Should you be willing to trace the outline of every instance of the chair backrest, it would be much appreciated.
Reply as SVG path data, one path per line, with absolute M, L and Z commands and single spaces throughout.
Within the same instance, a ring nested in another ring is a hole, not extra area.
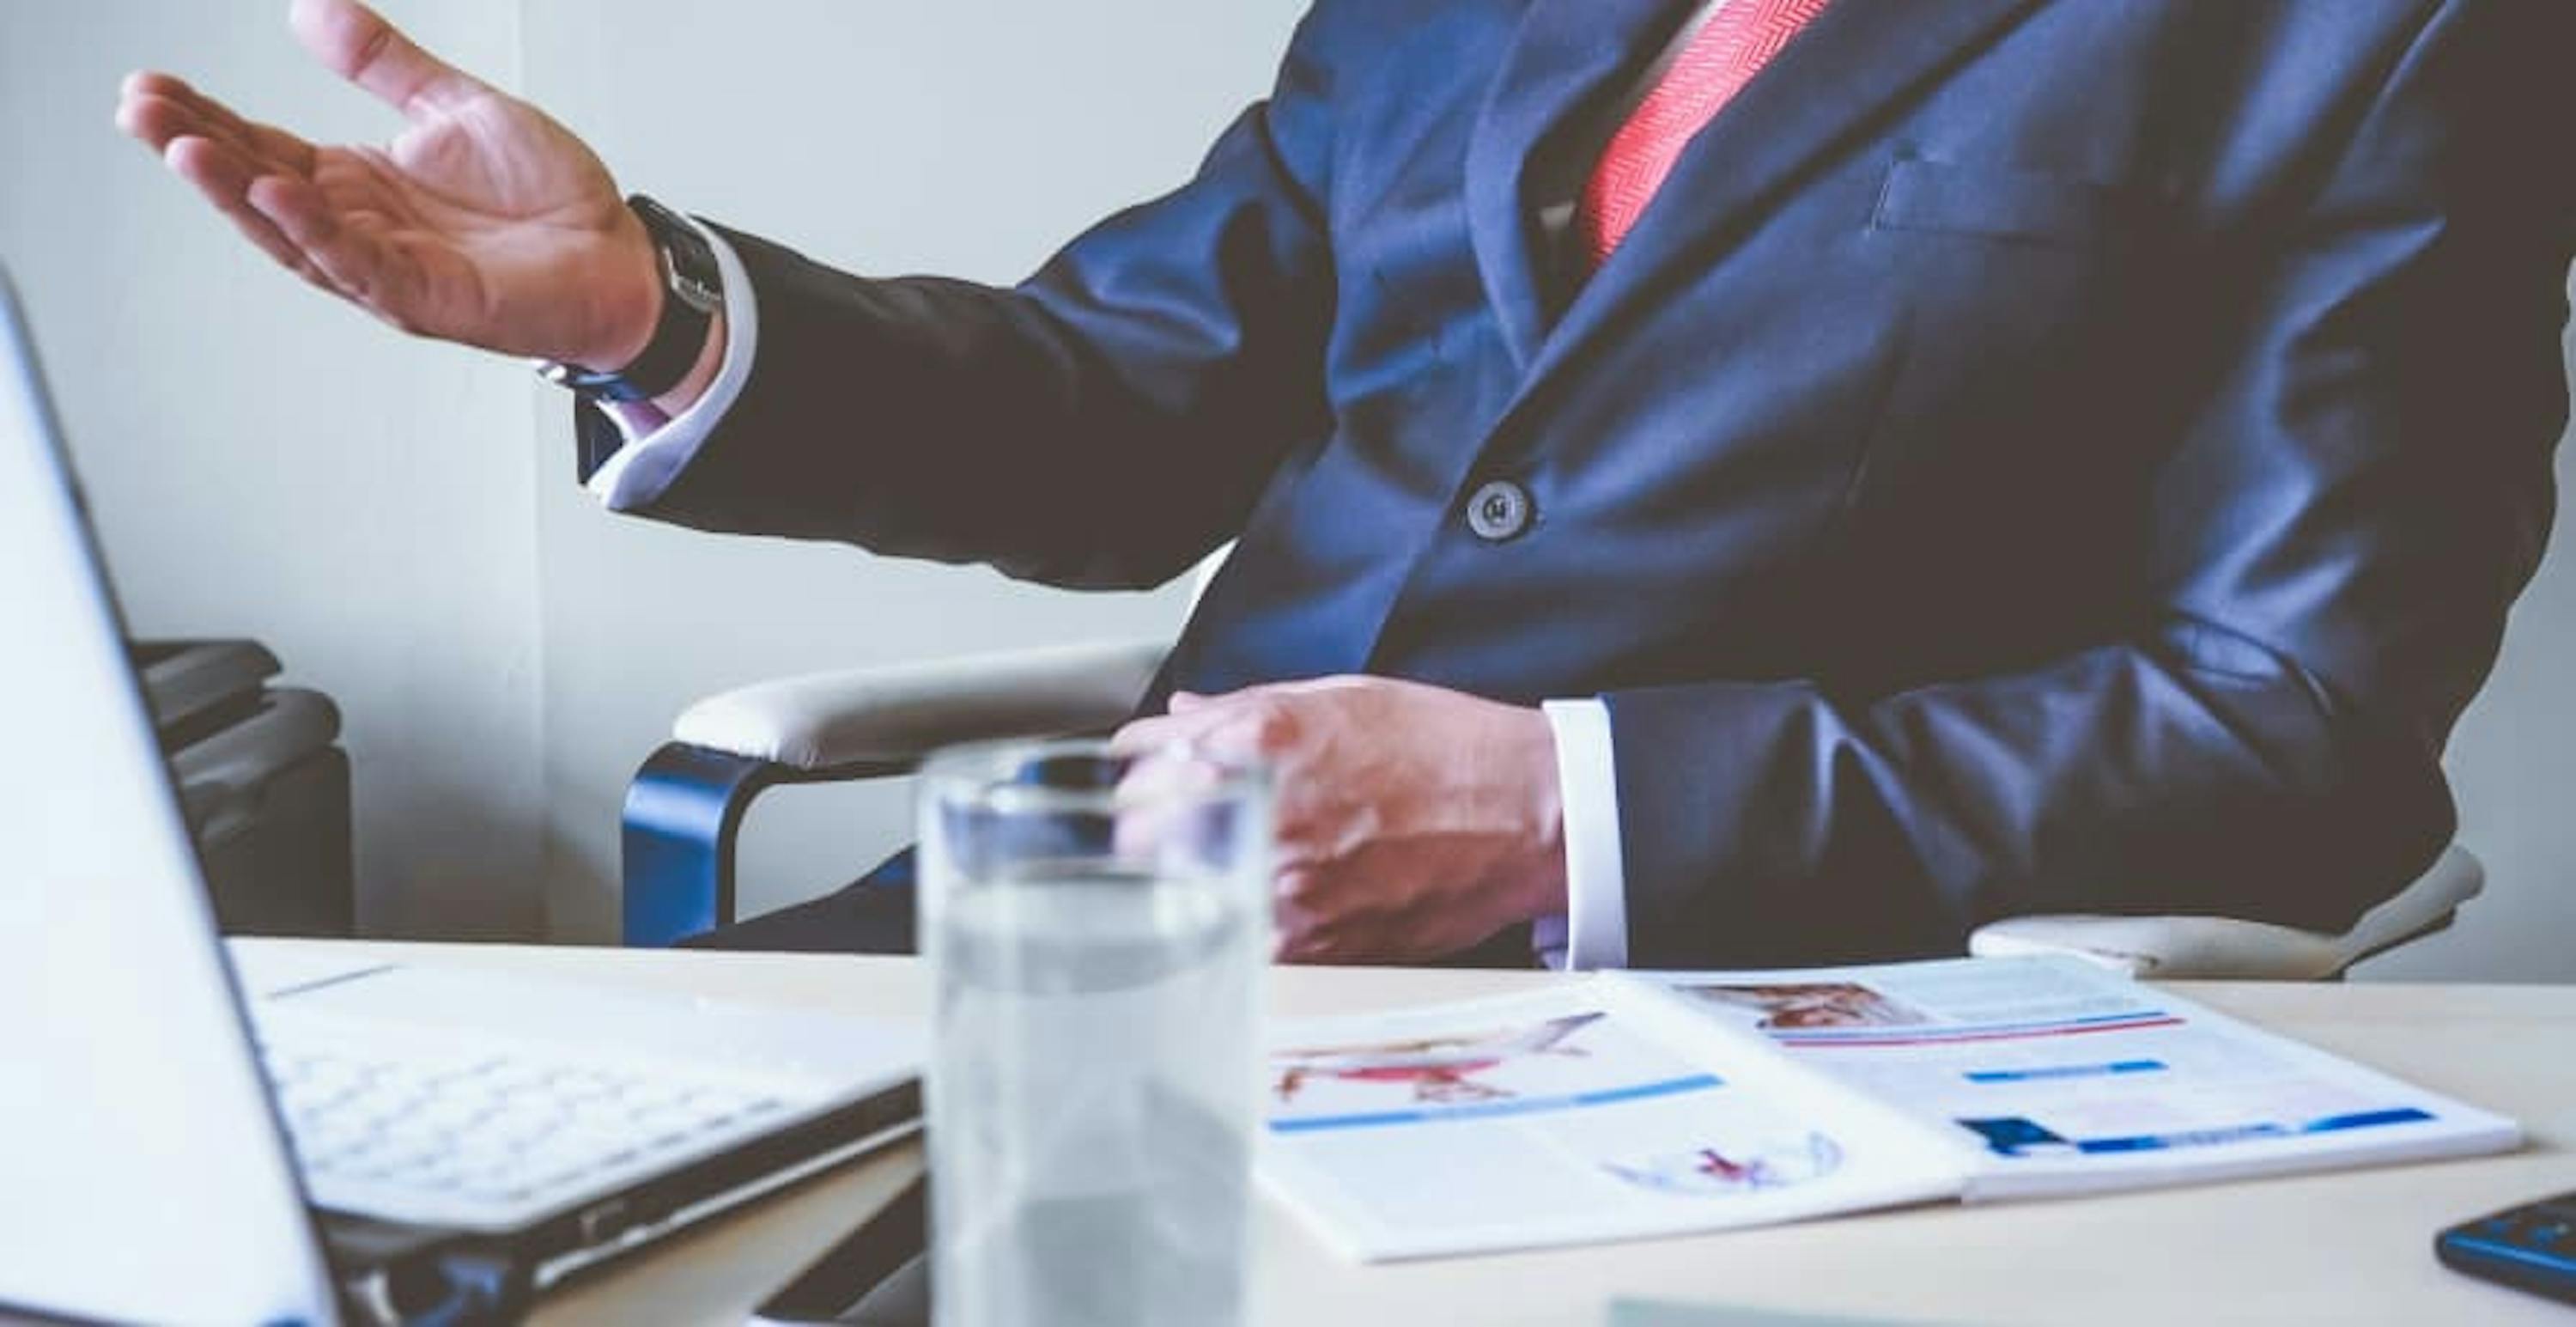
M 2448 927 L 2459 908 L 2482 892 L 2484 866 L 2465 847 L 2454 844 L 2410 886 L 2366 912 L 2351 930 L 2340 934 L 2309 932 L 2267 923 L 2205 916 L 2044 915 L 2015 918 L 1987 925 L 1971 936 L 1970 953 L 1980 956 L 2050 953 L 2068 954 L 2143 977 L 2206 979 L 2320 980 L 2336 978 L 2355 963 Z

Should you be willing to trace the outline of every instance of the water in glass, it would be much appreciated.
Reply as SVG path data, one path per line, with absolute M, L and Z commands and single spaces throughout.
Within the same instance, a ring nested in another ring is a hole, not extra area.
M 952 854 L 930 885 L 924 936 L 936 975 L 937 1034 L 929 1088 L 936 1260 L 933 1300 L 941 1327 L 1215 1327 L 1242 1322 L 1251 1154 L 1258 1105 L 1257 1010 L 1268 933 L 1261 844 L 1196 860 L 1123 861 L 1115 852 L 984 856 L 962 870 Z

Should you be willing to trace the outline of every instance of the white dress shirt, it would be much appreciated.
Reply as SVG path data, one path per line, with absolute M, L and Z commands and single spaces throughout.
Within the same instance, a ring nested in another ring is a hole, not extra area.
M 1606 704 L 1592 698 L 1549 700 L 1542 707 L 1553 733 L 1562 806 L 1568 892 L 1568 913 L 1538 920 L 1532 940 L 1539 957 L 1553 967 L 1588 969 L 1624 967 L 1628 952 L 1622 847 L 1611 726 Z M 674 419 L 646 405 L 612 412 L 628 442 L 592 475 L 587 486 L 612 511 L 645 508 L 682 472 L 738 398 L 750 375 L 758 341 L 757 299 L 739 257 L 718 235 L 707 233 L 724 283 L 728 340 L 719 372 L 704 395 Z M 1537 218 L 1552 247 L 1562 253 L 1586 176 L 1602 149 L 1697 32 L 1729 0 L 1709 0 L 1693 14 L 1627 95 L 1574 147 L 1539 166 L 1545 198 Z

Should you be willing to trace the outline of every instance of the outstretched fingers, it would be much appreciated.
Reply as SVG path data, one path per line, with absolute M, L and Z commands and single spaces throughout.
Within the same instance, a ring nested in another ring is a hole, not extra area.
M 319 187 L 305 179 L 268 174 L 249 183 L 247 203 L 311 263 L 332 287 L 404 331 L 420 331 L 414 308 L 420 281 L 417 260 L 384 237 L 349 222 L 336 212 Z
M 165 74 L 146 73 L 129 80 L 129 94 L 169 100 L 192 114 L 202 123 L 258 160 L 277 169 L 308 176 L 315 170 L 317 150 L 309 141 L 282 129 L 247 119 L 217 99 L 203 93 L 181 79 Z
M 262 173 L 286 173 L 310 177 L 316 166 L 318 152 L 309 143 L 279 129 L 246 121 L 166 75 L 142 74 L 129 78 L 115 117 L 118 128 L 166 158 L 178 141 L 191 137 L 216 144 L 248 160 Z
M 123 83 L 115 121 L 121 130 L 154 150 L 174 173 L 186 180 L 257 248 L 304 280 L 327 291 L 340 292 L 309 255 L 248 200 L 253 184 L 265 176 L 309 177 L 316 167 L 317 154 L 310 144 L 283 131 L 250 122 L 171 75 L 147 71 L 130 75 Z
M 164 75 L 136 74 L 128 77 L 121 91 L 114 119 L 118 130 L 161 153 L 175 138 L 189 134 L 230 139 L 231 135 L 201 111 L 176 97 L 169 88 L 175 81 Z
M 484 92 L 484 84 L 428 53 L 368 7 L 354 0 L 294 0 L 289 22 L 297 38 L 322 64 L 409 116 L 446 106 Z
M 249 240 L 278 263 L 315 284 L 330 288 L 305 253 L 248 202 L 248 194 L 262 171 L 233 147 L 201 136 L 185 135 L 172 139 L 162 153 L 169 167 L 199 190 Z

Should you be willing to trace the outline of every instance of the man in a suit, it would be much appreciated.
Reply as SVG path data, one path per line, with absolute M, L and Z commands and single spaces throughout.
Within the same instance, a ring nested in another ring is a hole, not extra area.
M 386 153 L 312 147 L 158 75 L 129 81 L 119 117 L 284 265 L 408 330 L 549 360 L 585 399 L 588 480 L 614 508 L 706 528 L 831 539 L 1074 586 L 1152 586 L 1239 540 L 1125 741 L 1189 738 L 1266 753 L 1283 768 L 1281 948 L 1289 958 L 1425 959 L 1526 932 L 1580 964 L 1715 965 L 1948 953 L 1982 920 L 2030 911 L 2203 911 L 2339 929 L 2426 864 L 2453 827 L 2438 755 L 2544 545 L 2565 395 L 2558 345 L 2576 212 L 2569 162 L 2539 150 L 2570 117 L 2571 5 L 2537 0 L 1321 0 L 1299 29 L 1272 97 L 1245 113 L 1181 190 L 1104 222 L 1019 288 L 849 277 L 749 236 L 622 204 L 606 169 L 539 112 L 437 62 L 349 0 L 304 0 L 295 27 L 322 60 L 402 109 L 410 126 Z M 868 943 L 903 897 L 874 887 L 812 905 L 738 940 L 787 945 Z

